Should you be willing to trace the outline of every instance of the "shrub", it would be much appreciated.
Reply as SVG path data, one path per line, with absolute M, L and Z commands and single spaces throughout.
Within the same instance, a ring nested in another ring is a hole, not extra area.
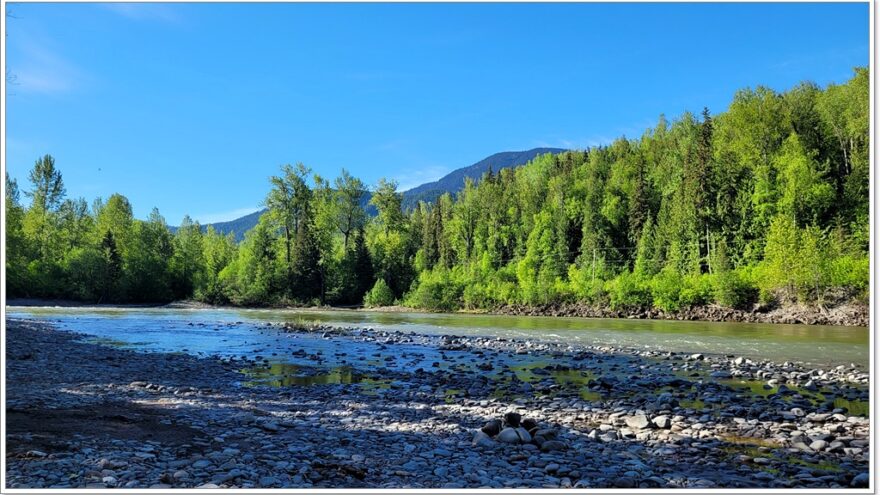
M 755 302 L 758 294 L 757 288 L 749 281 L 747 275 L 739 271 L 725 271 L 714 276 L 713 285 L 714 299 L 720 305 L 732 308 L 743 308 Z
M 394 304 L 394 296 L 390 288 L 382 278 L 379 278 L 376 282 L 371 290 L 366 293 L 364 300 L 364 305 L 368 307 L 372 307 L 389 306 Z
M 406 298 L 407 304 L 416 307 L 436 311 L 450 311 L 461 308 L 465 284 L 457 281 L 454 272 L 443 269 L 425 272 L 420 275 L 416 285 Z
M 710 303 L 714 298 L 713 280 L 714 276 L 706 275 L 692 275 L 684 278 L 682 288 L 679 297 L 679 301 L 682 306 L 691 306 L 704 305 Z
M 830 264 L 830 285 L 834 287 L 854 289 L 858 291 L 864 291 L 868 288 L 870 264 L 868 255 L 859 256 L 849 255 L 844 255 L 832 260 Z
M 682 288 L 682 278 L 674 268 L 666 267 L 659 273 L 653 277 L 650 284 L 653 301 L 654 306 L 665 311 L 677 311 L 681 305 L 679 300 Z
M 589 302 L 595 304 L 600 304 L 607 303 L 607 294 L 605 288 L 605 282 L 602 278 L 603 273 L 595 276 L 590 267 L 579 268 L 575 265 L 570 265 L 568 271 L 568 276 L 569 280 L 568 287 L 564 292 L 571 294 L 576 300 Z
M 613 310 L 630 307 L 643 307 L 651 304 L 651 293 L 647 284 L 636 275 L 628 271 L 624 271 L 615 278 L 605 283 L 605 290 L 607 291 L 610 301 L 610 305 Z

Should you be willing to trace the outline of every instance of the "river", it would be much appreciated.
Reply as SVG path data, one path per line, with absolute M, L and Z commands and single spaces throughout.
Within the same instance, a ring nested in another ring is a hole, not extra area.
M 743 356 L 752 359 L 766 359 L 778 362 L 797 361 L 820 367 L 855 364 L 865 368 L 869 362 L 869 330 L 864 327 L 852 327 L 676 321 L 415 313 L 389 313 L 347 310 L 313 310 L 125 308 L 7 307 L 7 316 L 50 320 L 64 329 L 93 335 L 97 341 L 150 351 L 185 352 L 199 355 L 246 356 L 276 352 L 283 355 L 282 334 L 279 330 L 261 325 L 268 322 L 319 322 L 332 325 L 367 327 L 425 334 L 473 335 L 628 347 L 636 349 Z M 325 343 L 311 342 L 311 346 L 326 347 Z

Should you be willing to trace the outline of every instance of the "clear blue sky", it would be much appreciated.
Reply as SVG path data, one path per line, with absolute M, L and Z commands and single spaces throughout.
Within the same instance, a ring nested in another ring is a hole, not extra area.
M 585 148 L 623 135 L 637 137 L 663 113 L 669 118 L 707 106 L 714 112 L 724 111 L 736 89 L 762 84 L 782 91 L 805 79 L 824 85 L 848 80 L 854 66 L 869 64 L 869 5 L 865 4 L 68 4 L 9 4 L 14 18 L 8 18 L 7 63 L 17 80 L 7 95 L 7 160 L 9 173 L 27 190 L 27 173 L 37 156 L 50 152 L 61 170 L 70 196 L 92 199 L 120 192 L 130 199 L 140 219 L 156 205 L 170 224 L 178 224 L 184 213 L 204 222 L 232 219 L 256 208 L 267 193 L 269 177 L 284 163 L 302 162 L 326 177 L 335 177 L 343 166 L 372 185 L 382 176 L 398 179 L 404 190 L 498 152 L 544 146 Z

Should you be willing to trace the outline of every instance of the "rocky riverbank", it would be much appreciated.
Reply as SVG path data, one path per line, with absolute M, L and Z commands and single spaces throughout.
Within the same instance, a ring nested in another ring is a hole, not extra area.
M 802 305 L 789 305 L 781 307 L 768 307 L 756 305 L 750 310 L 735 309 L 714 305 L 708 305 L 687 307 L 675 312 L 667 312 L 654 308 L 633 308 L 617 310 L 606 307 L 599 307 L 578 303 L 556 303 L 536 306 L 518 305 L 502 306 L 491 313 L 524 316 L 548 316 L 610 318 L 682 320 L 698 321 L 820 325 L 869 326 L 869 306 L 863 303 L 849 302 L 825 308 Z
M 797 304 L 790 304 L 779 307 L 756 304 L 749 310 L 729 308 L 713 304 L 686 307 L 674 312 L 666 312 L 660 309 L 639 307 L 614 310 L 606 306 L 595 306 L 579 302 L 551 303 L 540 305 L 524 305 L 516 304 L 500 306 L 489 310 L 462 310 L 458 312 L 505 315 L 637 319 L 653 319 L 687 321 L 728 322 L 855 326 L 869 326 L 869 305 L 863 302 L 844 299 L 820 307 Z M 117 308 L 140 308 L 161 307 L 183 309 L 241 308 L 241 306 L 219 306 L 193 300 L 184 300 L 163 304 L 98 304 L 67 300 L 29 299 L 18 299 L 7 300 L 7 306 L 32 307 Z M 424 310 L 402 306 L 388 306 L 371 308 L 322 306 L 294 306 L 283 304 L 254 307 L 262 309 L 314 309 L 318 310 L 353 309 L 371 312 L 394 313 L 419 312 Z
M 373 345 L 370 363 L 340 351 L 333 356 L 297 349 L 290 354 L 311 364 L 287 369 L 284 356 L 270 349 L 257 358 L 199 358 L 183 353 L 148 353 L 85 342 L 79 334 L 59 331 L 43 321 L 7 319 L 7 486 L 11 488 L 78 487 L 170 487 L 459 488 L 565 487 L 679 488 L 732 487 L 815 488 L 867 487 L 868 475 L 867 370 L 851 365 L 822 370 L 791 363 L 754 362 L 744 357 L 670 353 L 511 339 L 423 335 L 356 328 L 265 324 L 254 332 L 274 332 L 291 345 L 309 338 Z M 350 358 L 344 368 L 329 368 L 331 359 Z

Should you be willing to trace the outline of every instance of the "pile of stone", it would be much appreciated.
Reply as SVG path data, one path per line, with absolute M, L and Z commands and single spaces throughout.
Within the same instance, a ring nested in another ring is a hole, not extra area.
M 507 412 L 502 419 L 489 420 L 480 430 L 476 432 L 472 442 L 472 446 L 493 447 L 500 443 L 512 445 L 523 444 L 531 444 L 545 452 L 564 450 L 567 446 L 557 439 L 556 430 L 539 425 L 536 420 L 529 418 L 523 419 L 521 415 L 515 412 Z

